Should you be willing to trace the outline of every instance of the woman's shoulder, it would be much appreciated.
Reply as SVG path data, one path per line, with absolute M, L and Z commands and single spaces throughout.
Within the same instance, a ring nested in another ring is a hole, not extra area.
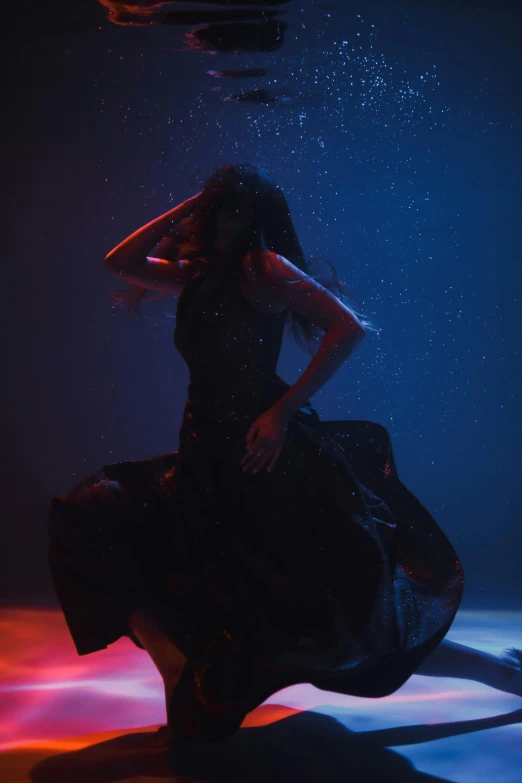
M 281 279 L 293 282 L 302 279 L 307 279 L 308 275 L 284 256 L 272 250 L 260 248 L 255 248 L 248 251 L 243 260 L 243 265 L 261 280 L 267 283 L 276 279 Z

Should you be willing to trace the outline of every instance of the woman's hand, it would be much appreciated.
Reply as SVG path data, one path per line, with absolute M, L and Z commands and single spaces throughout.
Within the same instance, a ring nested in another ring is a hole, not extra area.
M 282 409 L 274 405 L 254 421 L 248 431 L 246 438 L 247 453 L 243 457 L 240 463 L 243 467 L 243 472 L 251 468 L 254 475 L 269 462 L 267 471 L 272 471 L 280 455 L 286 436 L 289 418 Z
M 164 216 L 173 227 L 177 225 L 181 220 L 192 214 L 201 195 L 202 191 L 191 197 L 190 197 L 179 204 L 167 213 Z

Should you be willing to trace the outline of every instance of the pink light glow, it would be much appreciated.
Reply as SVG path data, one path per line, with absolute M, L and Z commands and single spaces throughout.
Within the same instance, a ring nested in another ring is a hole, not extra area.
M 102 651 L 86 656 L 78 656 L 70 638 L 63 616 L 59 610 L 4 609 L 0 613 L 0 751 L 29 746 L 56 750 L 71 750 L 95 743 L 100 735 L 107 739 L 129 729 L 149 731 L 165 722 L 163 683 L 148 655 L 124 638 Z M 243 728 L 267 725 L 299 712 L 327 705 L 348 710 L 361 710 L 361 699 L 321 691 L 304 683 L 273 695 L 264 704 L 245 717 Z M 474 694 L 468 690 L 435 690 L 431 693 L 407 693 L 404 688 L 385 700 L 390 706 L 401 703 L 458 700 L 464 695 L 468 699 Z M 383 700 L 364 700 L 364 712 L 382 709 Z

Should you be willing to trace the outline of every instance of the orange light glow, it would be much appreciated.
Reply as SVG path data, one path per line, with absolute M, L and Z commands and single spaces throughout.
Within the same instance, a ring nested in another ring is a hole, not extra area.
M 80 749 L 128 732 L 150 732 L 166 722 L 163 682 L 147 654 L 124 637 L 104 650 L 85 656 L 77 655 L 62 614 L 58 609 L 0 609 L 0 751 L 31 748 L 56 753 Z M 430 722 L 451 704 L 453 710 L 461 703 L 469 706 L 496 692 L 454 679 L 454 688 L 448 689 L 448 680 L 422 677 L 412 679 L 403 688 L 385 699 L 364 699 L 322 691 L 308 684 L 296 685 L 274 694 L 244 719 L 242 729 L 266 726 L 307 710 L 342 711 L 347 718 L 361 713 L 381 719 L 389 709 L 394 716 L 399 704 L 424 711 L 428 703 L 432 704 Z
M 151 731 L 165 723 L 164 684 L 147 654 L 133 645 L 126 637 L 104 650 L 85 656 L 77 656 L 62 614 L 59 610 L 3 609 L 0 615 L 0 751 L 33 747 L 58 752 L 75 750 L 121 734 L 130 729 L 134 731 Z M 243 727 L 267 725 L 299 712 L 296 708 L 267 703 L 246 716 Z

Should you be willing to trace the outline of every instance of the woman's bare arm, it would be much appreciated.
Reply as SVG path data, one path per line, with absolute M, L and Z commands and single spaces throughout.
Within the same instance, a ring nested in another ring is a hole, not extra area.
M 173 209 L 144 225 L 125 239 L 106 255 L 104 263 L 107 269 L 114 274 L 133 272 L 139 265 L 145 263 L 148 253 L 159 241 L 169 233 L 173 226 L 191 213 L 200 194 L 198 194 L 178 205 Z
M 104 261 L 106 269 L 112 274 L 130 285 L 139 286 L 157 292 L 179 296 L 187 283 L 193 276 L 194 266 L 182 260 L 168 261 L 147 255 L 169 232 L 173 226 L 191 213 L 200 194 L 197 194 L 137 230 L 109 252 Z
M 288 419 L 313 396 L 334 374 L 343 364 L 365 336 L 365 330 L 356 315 L 329 291 L 313 279 L 309 279 L 302 271 L 282 256 L 269 251 L 258 255 L 254 269 L 255 284 L 276 300 L 308 319 L 325 331 L 322 342 L 302 375 L 284 394 L 276 403 L 276 406 Z
M 137 286 L 167 295 L 180 296 L 187 283 L 193 279 L 194 275 L 201 267 L 200 262 L 180 260 L 170 261 L 160 258 L 146 257 L 144 261 L 128 272 L 114 271 L 114 275 L 124 282 L 132 286 Z

